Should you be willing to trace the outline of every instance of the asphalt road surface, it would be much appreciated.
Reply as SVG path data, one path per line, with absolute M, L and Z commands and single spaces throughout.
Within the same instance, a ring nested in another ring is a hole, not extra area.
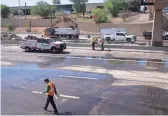
M 1 109 L 2 115 L 50 115 L 53 110 L 50 105 L 48 111 L 44 111 L 42 108 L 47 100 L 45 95 L 31 93 L 34 91 L 44 91 L 46 86 L 43 81 L 47 77 L 56 84 L 59 94 L 66 96 L 55 100 L 60 114 L 65 115 L 132 115 L 159 115 L 168 114 L 168 66 L 168 62 L 152 62 L 144 61 L 108 60 L 99 58 L 81 57 L 71 57 L 67 55 L 74 50 L 72 49 L 68 49 L 62 54 L 34 53 L 26 53 L 15 47 L 8 49 L 2 47 L 1 66 L 1 82 Z

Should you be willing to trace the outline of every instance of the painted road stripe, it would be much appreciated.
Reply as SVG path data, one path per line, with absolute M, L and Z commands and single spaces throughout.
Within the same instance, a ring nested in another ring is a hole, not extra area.
M 145 67 L 148 69 L 152 69 L 155 70 L 159 68 L 154 67 Z
M 71 96 L 67 95 L 59 94 L 59 97 L 69 98 L 74 99 L 80 99 L 80 97 L 75 96 Z M 44 94 L 42 92 L 36 91 L 32 91 L 32 93 L 39 94 Z M 57 99 L 57 98 L 56 97 L 56 99 Z
M 59 94 L 60 97 L 62 97 L 74 99 L 80 99 L 80 97 L 74 96 L 65 95 Z
M 58 76 L 65 77 L 75 78 L 82 79 L 87 79 L 92 80 L 96 80 L 97 78 L 84 77 L 75 76 L 65 75 L 60 75 Z

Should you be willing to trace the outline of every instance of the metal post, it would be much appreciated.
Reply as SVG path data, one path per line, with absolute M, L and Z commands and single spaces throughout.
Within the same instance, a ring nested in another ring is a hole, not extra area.
M 20 33 L 21 31 L 21 26 L 20 13 L 20 0 L 18 0 L 19 6 L 18 10 L 19 12 L 19 21 Z
M 27 14 L 26 3 L 25 1 L 25 20 L 27 16 Z

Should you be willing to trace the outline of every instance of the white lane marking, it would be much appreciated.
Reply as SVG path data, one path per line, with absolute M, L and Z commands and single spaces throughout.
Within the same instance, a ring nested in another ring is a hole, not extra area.
M 59 94 L 60 97 L 62 97 L 74 99 L 80 99 L 80 97 L 74 96 L 65 95 Z
M 73 76 L 67 75 L 60 75 L 58 76 L 65 77 L 76 78 L 81 79 L 85 79 L 96 80 L 97 78 L 84 77 Z
M 152 69 L 155 70 L 159 68 L 154 67 L 145 67 L 148 69 Z
M 67 95 L 59 94 L 59 97 L 69 98 L 74 99 L 80 99 L 80 97 L 75 96 L 71 96 Z M 42 92 L 36 91 L 32 91 L 32 93 L 39 94 L 44 94 Z
M 13 65 L 12 62 L 1 61 L 0 66 L 9 66 Z
M 19 88 L 25 89 L 27 87 L 21 87 Z
M 36 91 L 32 91 L 32 93 L 40 94 L 44 94 L 42 92 Z

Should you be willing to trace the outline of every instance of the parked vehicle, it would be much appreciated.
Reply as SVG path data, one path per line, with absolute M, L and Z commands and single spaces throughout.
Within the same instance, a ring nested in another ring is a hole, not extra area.
M 112 35 L 104 35 L 104 37 L 109 44 L 109 42 L 120 41 L 125 42 L 125 41 L 129 43 L 134 43 L 136 40 L 136 36 L 132 35 L 129 35 L 125 32 L 118 32 Z
M 37 39 L 31 40 L 27 40 L 21 43 L 21 44 L 20 48 L 25 49 L 26 52 L 29 52 L 33 50 L 40 50 L 51 51 L 53 53 L 59 53 L 64 52 L 62 51 L 66 49 L 66 44 L 60 41 L 55 41 L 54 39 L 50 38 L 39 38 Z
M 58 37 L 56 38 L 67 39 L 78 39 L 80 34 L 80 31 L 78 27 L 78 24 L 69 17 L 67 16 L 69 15 L 63 14 L 65 15 L 60 15 L 56 21 L 54 22 L 52 22 L 51 26 L 46 28 L 42 33 L 42 36 L 45 37 L 55 38 Z
M 78 39 L 79 38 L 79 34 L 80 34 L 79 28 L 74 29 L 70 28 L 55 28 L 55 33 L 53 34 L 59 37 L 57 38 L 61 38 L 72 39 Z M 49 31 L 50 31 L 50 30 L 49 29 Z
M 113 35 L 117 32 L 126 32 L 126 29 L 124 28 L 107 28 L 105 29 L 100 29 L 101 36 L 108 35 Z
M 151 40 L 152 36 L 152 32 L 148 31 L 144 31 L 143 33 L 143 37 L 147 40 Z M 167 32 L 163 30 L 163 38 L 164 40 L 168 40 L 168 32 Z

